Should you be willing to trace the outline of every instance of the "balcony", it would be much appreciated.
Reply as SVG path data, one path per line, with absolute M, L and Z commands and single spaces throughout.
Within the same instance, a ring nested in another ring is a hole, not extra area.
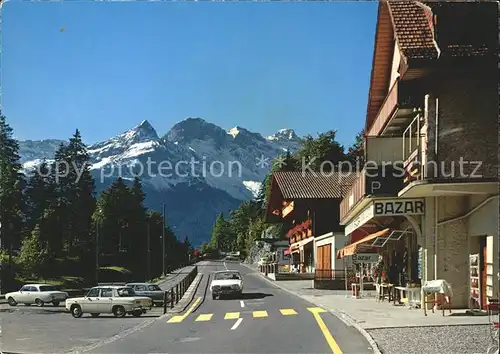
M 409 119 L 415 115 L 413 113 L 416 108 L 420 106 L 419 99 L 423 97 L 413 85 L 405 82 L 400 82 L 400 80 L 396 80 L 396 81 L 389 91 L 378 112 L 373 122 L 367 132 L 367 136 L 392 135 L 399 135 L 406 125 Z
M 307 220 L 303 222 L 298 224 L 293 227 L 287 232 L 287 236 L 290 240 L 291 244 L 299 241 L 308 237 L 312 236 L 311 220 Z
M 376 166 L 375 164 L 367 164 L 359 174 L 346 196 L 342 201 L 340 205 L 340 219 L 342 223 L 352 210 L 366 197 L 390 197 L 397 196 L 398 192 L 404 187 L 404 179 L 405 173 L 401 164 L 397 162 L 393 164 L 384 164 Z

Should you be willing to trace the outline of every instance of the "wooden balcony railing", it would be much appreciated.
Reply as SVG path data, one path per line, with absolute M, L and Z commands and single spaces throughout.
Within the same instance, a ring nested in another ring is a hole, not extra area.
M 398 105 L 399 87 L 399 80 L 396 80 L 383 102 L 375 119 L 368 130 L 367 136 L 378 136 L 382 131 L 388 120 L 392 115 Z
M 307 220 L 303 222 L 298 224 L 292 228 L 287 232 L 287 237 L 289 238 L 294 237 L 295 239 L 299 238 L 300 239 L 307 237 L 311 234 L 311 220 Z

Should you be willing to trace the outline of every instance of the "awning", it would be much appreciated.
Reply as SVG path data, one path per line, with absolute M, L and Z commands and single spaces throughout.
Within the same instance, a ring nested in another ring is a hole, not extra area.
M 309 238 L 296 242 L 290 245 L 287 251 L 289 252 L 289 254 L 293 253 L 297 253 L 300 251 L 300 247 L 301 247 L 313 241 L 314 241 L 314 237 L 309 237 Z M 287 254 L 286 252 L 285 254 Z
M 361 247 L 360 246 L 371 241 L 373 241 L 379 237 L 385 236 L 389 233 L 390 229 L 386 227 L 386 229 L 376 232 L 365 237 L 360 240 L 353 243 L 337 251 L 337 259 L 342 259 L 343 257 L 352 255 L 358 252 Z

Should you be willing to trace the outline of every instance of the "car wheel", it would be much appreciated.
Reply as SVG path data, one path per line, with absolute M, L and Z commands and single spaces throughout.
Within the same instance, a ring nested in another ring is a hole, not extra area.
M 44 305 L 44 302 L 40 299 L 37 298 L 36 300 L 35 298 L 35 302 L 36 306 L 41 307 L 45 306 Z
M 58 301 L 54 301 L 53 300 L 52 305 L 56 307 L 59 306 L 60 302 Z
M 17 304 L 17 303 L 14 298 L 10 297 L 8 299 L 8 304 L 11 306 L 16 306 Z
M 72 305 L 70 309 L 70 311 L 73 317 L 76 318 L 80 318 L 83 314 L 82 310 L 80 306 L 81 305 Z
M 123 306 L 115 306 L 112 311 L 115 317 L 120 318 L 124 317 L 126 314 L 125 310 Z
M 134 317 L 140 317 L 142 315 L 143 311 L 141 310 L 136 310 L 131 313 Z
M 91 317 L 94 317 L 95 318 L 99 316 L 101 314 L 99 313 L 91 313 Z
M 215 300 L 216 300 L 217 296 L 216 295 L 212 295 L 212 299 Z

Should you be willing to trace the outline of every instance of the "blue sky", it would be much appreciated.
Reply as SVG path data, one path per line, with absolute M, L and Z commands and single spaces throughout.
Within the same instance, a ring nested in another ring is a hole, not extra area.
M 364 123 L 368 94 L 377 6 L 377 2 L 237 3 L 48 2 L 18 2 L 14 0 L 3 6 L 2 59 L 3 111 L 19 139 L 67 138 L 79 127 L 87 144 L 101 141 L 128 129 L 147 118 L 161 136 L 175 123 L 187 117 L 201 117 L 224 128 L 238 125 L 267 136 L 282 128 L 294 128 L 299 135 L 312 134 L 337 128 L 340 142 L 349 146 Z

